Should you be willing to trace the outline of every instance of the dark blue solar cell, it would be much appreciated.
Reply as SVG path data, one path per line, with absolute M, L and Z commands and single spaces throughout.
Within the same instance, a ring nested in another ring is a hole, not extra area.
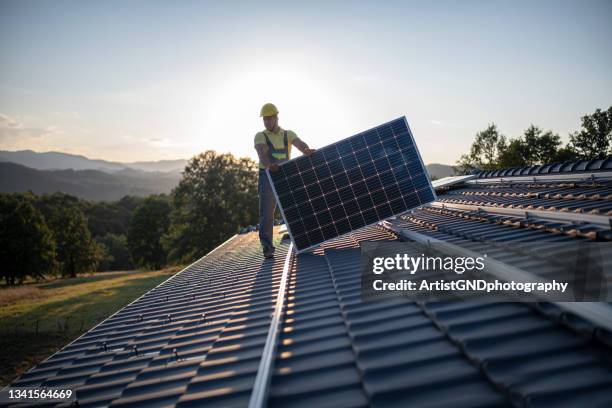
M 387 202 L 387 197 L 384 191 L 383 190 L 379 190 L 372 193 L 371 194 L 372 201 L 374 202 L 374 205 L 378 205 L 382 203 Z
M 353 199 L 344 202 L 343 206 L 346 213 L 349 216 L 353 215 L 359 212 L 359 206 L 357 202 L 357 200 Z
M 414 178 L 417 173 L 421 173 L 423 172 L 422 167 L 421 167 L 419 162 L 418 161 L 415 161 L 407 163 L 407 168 L 413 178 Z
M 347 184 L 347 187 L 339 189 L 338 193 L 339 193 L 342 202 L 345 202 L 355 198 L 355 197 L 351 188 Z
M 309 198 L 305 189 L 304 187 L 297 189 L 293 190 L 292 194 L 297 205 L 299 205 L 304 202 L 308 200 Z
M 385 185 L 385 192 L 387 196 L 390 200 L 401 197 L 401 193 L 399 188 L 397 184 L 395 183 L 391 183 L 393 184 L 389 184 Z
M 334 225 L 330 224 L 321 228 L 321 231 L 325 240 L 328 240 L 334 238 L 338 236 L 338 234 Z
M 306 229 L 307 232 L 310 231 L 314 230 L 319 228 L 316 218 L 314 214 L 310 215 L 302 218 L 302 220 L 303 224 Z
M 326 210 L 327 206 L 326 200 L 322 196 L 317 198 L 316 198 L 311 201 L 312 206 L 314 209 L 315 213 Z
M 283 172 L 286 178 L 287 177 L 288 178 L 298 173 L 298 169 L 297 165 L 294 161 L 290 161 L 285 163 L 281 166 Z
M 377 175 L 376 169 L 373 162 L 369 162 L 369 163 L 362 165 L 360 169 L 364 177 L 365 178 L 369 178 L 373 176 Z
M 417 193 L 418 197 L 421 202 L 424 203 L 430 202 L 434 200 L 434 196 L 430 188 L 424 188 L 426 189 L 418 190 Z
M 304 185 L 307 185 L 318 182 L 315 173 L 313 169 L 311 169 L 301 173 L 301 177 Z
M 402 198 L 398 198 L 400 199 L 391 200 L 390 205 L 394 214 L 397 214 L 402 212 L 406 210 L 407 209 L 404 202 Z
M 399 166 L 392 169 L 392 172 L 398 182 L 404 179 L 405 179 L 409 178 L 409 174 L 408 170 L 405 165 L 401 165 L 403 166 Z
M 328 211 L 323 211 L 321 212 L 316 214 L 317 222 L 318 220 L 319 225 L 324 226 L 329 224 L 332 223 L 332 217 L 330 212 Z
M 418 189 L 427 189 L 429 186 L 429 182 L 427 178 L 428 177 L 423 174 L 418 174 L 420 175 L 415 175 L 412 180 L 415 188 Z
M 298 206 L 298 210 L 301 218 L 304 220 L 309 216 L 313 215 L 314 214 L 314 210 L 311 204 L 307 201 L 307 202 L 303 203 Z
M 341 157 L 351 154 L 352 154 L 352 148 L 350 139 L 345 139 L 337 144 L 338 152 L 339 152 Z
M 396 167 L 403 164 L 403 159 L 401 153 L 397 152 L 397 153 L 392 154 L 387 157 L 392 168 Z
M 380 220 L 385 219 L 392 216 L 393 215 L 393 211 L 390 205 L 389 205 L 385 203 L 376 207 L 376 210 L 378 214 L 378 216 Z
M 329 207 L 335 206 L 341 204 L 341 200 L 340 196 L 337 191 L 333 191 L 326 193 L 324 197 Z
M 357 135 L 350 138 L 353 151 L 357 151 L 363 149 L 367 146 L 363 135 Z
M 379 174 L 389 170 L 391 169 L 391 167 L 386 157 L 381 157 L 383 158 L 378 159 L 374 162 L 376 169 Z
M 275 182 L 277 196 L 278 195 L 280 196 L 286 194 L 290 194 L 291 190 L 286 180 L 283 179 Z
M 401 133 L 403 132 L 407 132 L 407 128 L 405 120 L 402 118 L 394 120 L 390 124 L 390 126 L 394 133 L 395 134 Z
M 318 243 L 323 242 L 324 238 L 319 228 L 314 230 L 311 230 L 307 232 L 307 234 L 309 241 L 314 243 Z
M 367 186 L 365 182 L 366 181 L 360 181 L 360 182 L 352 184 L 351 187 L 355 196 L 358 197 L 361 195 L 366 194 L 368 193 Z
M 335 184 L 337 189 L 348 186 L 350 182 L 349 181 L 348 177 L 345 172 L 339 172 L 341 173 L 336 173 L 332 178 Z
M 325 164 L 326 160 L 325 160 L 323 152 L 316 150 L 310 157 L 312 164 L 313 167 L 316 167 Z
M 322 180 L 331 176 L 331 172 L 329 168 L 326 164 L 323 164 L 314 168 L 316 176 L 318 180 Z
M 274 183 L 277 183 L 281 181 L 284 181 L 284 175 L 282 170 L 277 171 L 273 172 L 271 170 L 270 175 Z M 265 174 L 260 175 L 267 178 L 267 175 Z
M 296 219 L 296 220 L 288 225 L 289 228 L 293 236 L 305 234 L 306 230 L 301 220 L 300 219 Z
M 368 131 L 363 134 L 367 145 L 370 146 L 374 144 L 379 142 L 380 140 L 378 136 L 377 131 L 374 129 Z
M 380 128 L 379 127 L 378 133 L 381 140 L 382 141 L 384 141 L 388 139 L 393 138 L 393 133 L 390 127 L 388 126 L 384 126 Z
M 296 174 L 287 179 L 287 182 L 291 191 L 292 191 L 301 187 L 303 187 L 304 184 L 299 174 Z
M 420 205 L 421 203 L 418 199 L 416 195 L 413 193 L 410 194 L 403 197 L 403 198 L 406 204 L 407 208 L 414 208 Z
M 303 172 L 308 170 L 312 168 L 312 163 L 309 157 L 305 156 L 298 157 L 300 158 L 295 159 L 295 161 L 300 172 Z
M 364 220 L 361 214 L 357 212 L 357 214 L 350 216 L 348 219 L 352 229 L 358 229 L 366 225 Z
M 375 176 L 368 179 L 366 179 L 366 184 L 368 188 L 369 191 L 372 192 L 381 189 L 383 186 L 378 176 Z
M 380 179 L 383 186 L 393 185 L 396 184 L 396 179 L 391 171 L 387 171 L 387 172 L 382 173 L 378 176 Z
M 355 156 L 360 166 L 362 166 L 367 163 L 370 163 L 372 160 L 369 153 L 368 149 L 364 149 L 357 152 L 356 152 Z
M 328 163 L 339 158 L 341 156 L 340 155 L 337 149 L 336 145 L 331 145 L 320 150 L 324 153 L 323 154 L 326 162 Z
M 388 156 L 393 156 L 397 154 L 401 155 L 401 153 L 400 149 L 396 147 L 397 148 L 385 148 L 385 155 L 388 159 L 390 157 Z M 400 160 L 402 159 L 400 156 Z
M 329 161 L 328 166 L 333 176 L 334 175 L 338 174 L 344 171 L 344 168 L 341 161 L 340 160 L 336 160 L 331 162 L 330 163 Z
M 297 208 L 298 207 L 290 207 L 288 208 L 284 208 L 283 210 L 284 214 L 288 219 L 292 220 L 296 220 L 300 218 L 299 212 Z
M 312 200 L 323 195 L 323 192 L 320 185 L 316 183 L 315 184 L 311 184 L 306 186 L 306 190 L 310 199 Z
M 362 214 L 364 220 L 366 224 L 371 224 L 376 222 L 380 220 L 379 219 L 376 210 L 372 208 L 363 211 Z
M 301 235 L 293 236 L 293 238 L 296 248 L 299 250 L 307 248 L 310 246 L 310 242 L 306 234 Z
M 356 167 L 349 170 L 347 170 L 347 175 L 350 183 L 355 183 L 361 180 L 363 180 L 363 176 L 361 172 L 359 167 Z
M 412 140 L 407 134 L 405 135 L 401 135 L 395 138 L 398 145 L 401 149 L 414 148 L 414 145 Z
M 320 181 L 319 185 L 320 185 L 323 192 L 324 195 L 328 192 L 335 190 L 335 184 L 332 179 L 333 178 L 327 178 L 325 179 Z
M 336 221 L 335 225 L 339 235 L 342 235 L 350 232 L 351 230 L 351 226 L 348 220 L 349 219 L 341 219 L 337 221 Z
M 346 213 L 342 205 L 337 205 L 339 206 L 331 207 L 330 212 L 334 220 L 338 220 L 346 217 Z
M 395 139 L 392 139 L 385 141 L 383 145 L 384 152 L 386 156 L 389 156 L 395 153 L 399 153 L 400 149 L 398 145 L 396 144 Z
M 407 194 L 414 193 L 414 186 L 411 180 L 409 179 L 403 179 L 405 180 L 398 181 L 398 185 L 403 196 Z
M 371 197 L 369 195 L 365 195 L 360 197 L 357 200 L 360 210 L 363 211 L 369 208 L 375 207 Z
M 375 160 L 379 158 L 384 157 L 385 153 L 382 144 L 378 143 L 377 144 L 371 145 L 369 147 L 369 152 L 373 160 Z
M 286 193 L 288 194 L 281 195 L 279 196 L 279 200 L 281 204 L 283 207 L 284 208 L 290 207 L 294 205 L 294 200 L 291 193 Z
M 344 169 L 347 171 L 358 166 L 358 162 L 356 157 L 355 156 L 351 154 L 352 155 L 346 155 L 341 158 Z

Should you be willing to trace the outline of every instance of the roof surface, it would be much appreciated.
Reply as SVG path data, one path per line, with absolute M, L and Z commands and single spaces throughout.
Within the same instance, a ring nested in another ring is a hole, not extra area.
M 126 307 L 15 381 L 12 386 L 77 386 L 78 406 L 247 406 L 258 375 L 285 264 L 288 277 L 283 312 L 267 392 L 268 406 L 296 407 L 413 406 L 421 407 L 454 406 L 556 406 L 612 406 L 612 333 L 585 314 L 575 315 L 558 303 L 507 303 L 429 302 L 417 303 L 361 302 L 360 241 L 409 239 L 417 235 L 438 239 L 466 248 L 481 248 L 495 242 L 570 242 L 611 240 L 612 185 L 608 179 L 582 179 L 547 181 L 466 181 L 438 192 L 438 200 L 379 226 L 368 227 L 324 244 L 313 252 L 295 255 L 286 239 L 279 244 L 275 260 L 263 260 L 256 232 L 238 235 Z M 498 251 L 499 259 L 509 264 L 522 264 L 536 261 Z M 612 318 L 612 305 L 599 304 Z

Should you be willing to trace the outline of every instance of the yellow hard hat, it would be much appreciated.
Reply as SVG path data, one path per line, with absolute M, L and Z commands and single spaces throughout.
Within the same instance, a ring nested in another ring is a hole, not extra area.
M 279 113 L 278 110 L 274 104 L 270 103 L 267 103 L 262 106 L 260 114 L 261 117 L 266 117 L 275 115 Z

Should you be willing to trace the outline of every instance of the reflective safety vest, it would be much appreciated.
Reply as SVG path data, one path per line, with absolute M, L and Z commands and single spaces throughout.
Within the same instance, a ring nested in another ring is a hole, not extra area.
M 279 163 L 287 160 L 289 156 L 288 149 L 288 143 L 287 130 L 284 130 L 283 147 L 279 149 L 274 146 L 265 132 L 263 132 L 268 147 L 269 157 L 270 163 Z

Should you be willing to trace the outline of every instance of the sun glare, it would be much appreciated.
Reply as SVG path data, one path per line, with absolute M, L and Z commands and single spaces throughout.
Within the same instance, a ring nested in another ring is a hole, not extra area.
M 266 66 L 246 66 L 245 69 L 226 76 L 224 82 L 215 87 L 214 91 L 210 96 L 214 101 L 204 113 L 201 127 L 203 135 L 226 135 L 226 138 L 209 137 L 199 138 L 197 144 L 203 148 L 214 148 L 220 151 L 230 151 L 239 156 L 257 157 L 252 145 L 252 136 L 264 127 L 258 112 L 263 103 L 272 102 L 279 108 L 280 125 L 294 130 L 299 134 L 308 134 L 308 143 L 314 146 L 321 146 L 329 143 L 329 136 L 337 133 L 334 129 L 350 120 L 347 116 L 346 105 L 334 90 L 333 84 L 303 69 L 289 66 L 283 67 L 276 63 Z M 320 129 L 325 129 L 326 133 L 322 134 Z

